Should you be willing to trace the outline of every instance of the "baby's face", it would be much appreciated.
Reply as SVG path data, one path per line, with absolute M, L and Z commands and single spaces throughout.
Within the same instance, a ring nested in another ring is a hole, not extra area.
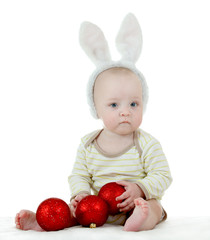
M 127 69 L 119 68 L 112 68 L 114 69 L 109 69 L 101 73 L 98 77 L 95 83 L 94 90 L 94 101 L 96 108 L 97 113 L 99 117 L 103 122 L 105 127 L 109 130 L 118 134 L 123 135 L 129 134 L 136 130 L 140 125 L 142 121 L 143 106 L 142 101 L 142 90 L 141 83 L 139 79 L 136 74 L 131 71 Z

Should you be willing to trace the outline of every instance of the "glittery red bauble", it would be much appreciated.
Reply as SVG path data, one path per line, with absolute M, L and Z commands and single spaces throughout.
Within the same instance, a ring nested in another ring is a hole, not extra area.
M 120 196 L 125 190 L 123 186 L 120 185 L 115 182 L 111 182 L 106 184 L 100 189 L 98 196 L 105 200 L 108 205 L 109 214 L 111 215 L 115 215 L 119 213 L 119 207 L 118 209 L 117 204 L 123 202 L 121 201 L 115 201 L 116 197 Z
M 54 231 L 63 229 L 72 226 L 76 224 L 76 221 L 71 215 L 69 207 L 64 201 L 58 198 L 50 198 L 45 200 L 39 205 L 36 213 L 36 217 L 37 221 L 41 228 L 47 231 Z
M 108 207 L 105 201 L 99 197 L 94 195 L 90 195 L 84 198 L 79 202 L 75 212 L 77 220 L 82 226 L 88 227 L 90 226 L 91 228 L 91 224 L 95 224 L 97 226 L 95 227 L 101 226 L 105 223 L 108 217 Z

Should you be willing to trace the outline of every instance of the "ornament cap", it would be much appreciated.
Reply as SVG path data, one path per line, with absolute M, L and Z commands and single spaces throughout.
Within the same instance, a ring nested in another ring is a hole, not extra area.
M 90 228 L 96 228 L 96 224 L 95 223 L 91 223 L 90 226 Z

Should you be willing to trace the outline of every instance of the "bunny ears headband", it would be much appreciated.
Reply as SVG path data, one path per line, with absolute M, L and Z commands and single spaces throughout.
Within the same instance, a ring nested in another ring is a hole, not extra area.
M 136 18 L 133 14 L 129 13 L 124 19 L 121 25 L 120 29 L 116 38 L 116 46 L 118 50 L 122 57 L 120 61 L 113 61 L 111 58 L 108 45 L 103 33 L 100 28 L 93 24 L 89 22 L 83 22 L 80 28 L 80 44 L 83 49 L 87 55 L 97 67 L 90 77 L 87 87 L 87 97 L 88 103 L 90 107 L 91 112 L 94 118 L 98 118 L 94 102 L 93 93 L 95 80 L 100 73 L 108 69 L 116 67 L 120 67 L 129 69 L 136 74 L 141 82 L 142 87 L 143 109 L 145 111 L 148 100 L 148 89 L 147 84 L 143 75 L 135 66 L 135 64 L 139 57 L 141 52 L 142 46 L 142 36 L 141 29 L 138 22 Z

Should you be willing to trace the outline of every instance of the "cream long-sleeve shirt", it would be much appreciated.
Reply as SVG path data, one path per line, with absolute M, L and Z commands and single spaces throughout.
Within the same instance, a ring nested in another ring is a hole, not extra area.
M 168 163 L 159 142 L 149 134 L 142 130 L 140 128 L 134 132 L 134 144 L 120 153 L 115 155 L 109 155 L 102 150 L 97 144 L 96 138 L 100 134 L 102 130 L 98 130 L 83 137 L 79 146 L 75 163 L 71 174 L 68 179 L 72 196 L 72 198 L 80 193 L 86 192 L 90 194 L 92 189 L 95 195 L 97 194 L 101 187 L 107 183 L 110 182 L 122 180 L 133 182 L 139 185 L 145 194 L 147 200 L 154 198 L 158 200 L 161 200 L 165 190 L 171 185 L 172 179 Z

